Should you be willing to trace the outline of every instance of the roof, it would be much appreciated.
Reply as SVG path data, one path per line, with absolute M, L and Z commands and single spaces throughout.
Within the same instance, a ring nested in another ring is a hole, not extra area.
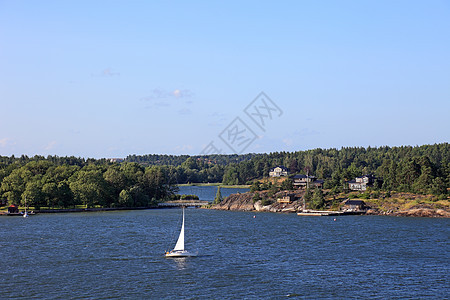
M 298 175 L 295 175 L 291 178 L 306 178 L 306 175 L 300 174 L 296 174 Z
M 365 205 L 365 202 L 361 200 L 347 200 L 345 203 L 345 205 Z
M 307 177 L 306 175 L 302 174 L 296 174 L 298 175 L 294 175 L 292 178 L 296 179 L 307 178 Z M 308 178 L 312 179 L 317 177 L 313 176 L 308 176 Z

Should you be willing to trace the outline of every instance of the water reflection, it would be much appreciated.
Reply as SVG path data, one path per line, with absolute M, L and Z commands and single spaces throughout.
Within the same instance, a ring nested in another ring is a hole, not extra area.
M 174 264 L 178 271 L 179 270 L 183 270 L 187 269 L 188 264 L 187 261 L 188 258 L 186 257 L 177 257 L 175 258 L 171 258 L 171 260 L 173 260 L 175 264 Z

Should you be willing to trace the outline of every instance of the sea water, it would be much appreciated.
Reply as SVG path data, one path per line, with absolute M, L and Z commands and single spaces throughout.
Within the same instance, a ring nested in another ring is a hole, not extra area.
M 0 239 L 1 262 L 0 277 L 0 298 L 35 299 L 282 299 L 290 297 L 313 299 L 377 298 L 382 299 L 444 299 L 450 297 L 449 276 L 450 251 L 449 247 L 450 219 L 367 216 L 317 217 L 303 217 L 292 214 L 236 212 L 195 209 L 186 209 L 186 249 L 199 252 L 198 257 L 182 258 L 167 258 L 162 254 L 174 246 L 181 224 L 181 209 L 151 209 L 151 210 L 53 214 L 39 214 L 28 218 L 12 217 L 0 217 L 3 232 Z

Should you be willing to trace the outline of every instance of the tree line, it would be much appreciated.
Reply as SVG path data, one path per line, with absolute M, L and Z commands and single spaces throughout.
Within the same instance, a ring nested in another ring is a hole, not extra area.
M 343 191 L 347 186 L 346 182 L 362 175 L 374 174 L 378 179 L 374 187 L 387 191 L 393 190 L 401 192 L 424 193 L 429 193 L 437 195 L 447 195 L 450 181 L 450 148 L 448 143 L 434 145 L 393 147 L 366 148 L 360 147 L 350 147 L 338 149 L 317 149 L 290 153 L 284 152 L 257 155 L 250 160 L 236 164 L 229 165 L 224 174 L 223 183 L 244 183 L 256 178 L 266 177 L 273 166 L 282 165 L 288 168 L 291 174 L 305 173 L 306 168 L 311 175 L 325 180 L 324 187 L 336 191 Z
M 362 175 L 373 174 L 379 178 L 376 187 L 382 190 L 419 193 L 430 193 L 444 197 L 449 194 L 450 172 L 450 147 L 448 143 L 430 145 L 393 147 L 346 147 L 339 149 L 317 149 L 293 152 L 278 152 L 262 154 L 189 156 L 158 155 L 128 156 L 123 163 L 113 163 L 106 159 L 88 159 L 72 157 L 44 156 L 0 157 L 0 198 L 5 199 L 14 204 L 23 204 L 26 198 L 28 206 L 71 207 L 78 205 L 112 207 L 148 206 L 165 199 L 170 199 L 176 191 L 176 184 L 193 183 L 221 182 L 225 184 L 251 184 L 255 181 L 268 176 L 270 169 L 279 165 L 286 166 L 291 174 L 304 173 L 307 168 L 310 174 L 325 180 L 324 187 L 338 193 L 346 188 L 346 182 Z
M 129 156 L 127 160 L 137 161 L 143 164 L 153 165 L 165 162 L 170 163 L 174 169 L 173 175 L 176 183 L 203 182 L 221 182 L 225 184 L 251 184 L 254 180 L 267 177 L 271 168 L 280 165 L 288 167 L 290 174 L 305 173 L 306 168 L 314 176 L 325 180 L 324 188 L 339 191 L 345 189 L 347 181 L 351 180 L 358 176 L 373 174 L 379 178 L 377 185 L 381 190 L 394 190 L 403 192 L 428 193 L 439 195 L 447 195 L 450 179 L 450 147 L 448 143 L 430 145 L 391 147 L 344 147 L 340 149 L 317 149 L 293 152 L 278 152 L 263 154 L 228 155 L 186 156 L 155 155 L 139 156 Z
M 97 206 L 106 207 L 145 207 L 156 205 L 158 201 L 170 198 L 176 192 L 176 187 L 167 176 L 170 172 L 159 166 L 144 167 L 136 163 L 109 163 L 105 160 L 65 159 L 44 158 L 40 157 L 12 159 L 0 156 L 0 198 L 8 200 L 8 204 L 26 205 L 37 208 L 46 207 L 70 208 L 79 205 L 84 205 L 89 208 Z

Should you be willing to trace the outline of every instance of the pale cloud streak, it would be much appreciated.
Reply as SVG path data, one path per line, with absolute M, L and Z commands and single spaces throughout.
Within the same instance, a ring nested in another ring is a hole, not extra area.
M 118 72 L 109 67 L 108 67 L 99 72 L 100 73 L 95 73 L 91 74 L 91 76 L 98 77 L 109 77 L 120 76 L 120 72 Z
M 167 90 L 159 88 L 154 88 L 156 89 L 151 90 L 149 94 L 139 99 L 149 104 L 144 107 L 147 108 L 158 108 L 169 107 L 173 104 L 179 105 L 180 103 L 179 99 L 183 99 L 184 104 L 187 105 L 194 103 L 189 98 L 193 97 L 194 93 L 188 89 L 181 89 Z M 186 107 L 178 111 L 180 114 L 184 114 L 191 113 Z
M 194 94 L 191 90 L 187 89 L 176 89 L 168 91 L 168 90 L 158 88 L 154 88 L 147 96 L 141 98 L 142 101 L 150 101 L 162 99 L 170 99 L 185 98 L 189 98 L 193 96 Z
M 287 146 L 292 146 L 293 144 L 293 140 L 288 138 L 286 138 L 281 141 Z
M 183 145 L 181 146 L 176 146 L 175 149 L 176 152 L 181 152 L 185 153 L 186 152 L 190 152 L 193 148 L 193 146 L 191 145 Z
M 48 143 L 44 148 L 44 150 L 47 150 L 48 151 L 53 149 L 57 144 L 57 142 L 56 141 L 52 141 Z
M 0 146 L 1 148 L 5 148 L 9 146 L 15 145 L 15 141 L 14 143 L 11 139 L 7 138 L 3 138 L 1 139 L 0 140 Z

